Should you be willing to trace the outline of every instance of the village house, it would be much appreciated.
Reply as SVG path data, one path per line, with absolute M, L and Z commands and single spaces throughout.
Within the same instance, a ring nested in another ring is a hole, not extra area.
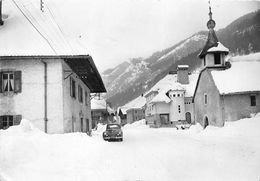
M 93 96 L 91 100 L 91 108 L 92 124 L 92 128 L 95 128 L 99 123 L 102 124 L 106 124 L 114 122 L 114 119 L 115 113 L 113 109 L 111 107 L 102 96 L 98 95 L 100 96 Z
M 29 119 L 34 126 L 47 133 L 63 133 L 79 131 L 80 132 L 89 132 L 91 129 L 91 114 L 90 93 L 98 93 L 106 91 L 103 82 L 91 56 L 87 54 L 85 50 L 81 48 L 76 44 L 66 39 L 65 38 L 47 8 L 42 12 L 35 3 L 38 2 L 31 1 L 30 3 L 20 0 L 13 1 L 3 1 L 4 5 L 0 7 L 4 7 L 0 12 L 1 21 L 0 34 L 0 129 L 5 129 L 10 126 L 19 124 L 22 118 Z
M 142 94 L 141 96 L 140 96 L 126 104 L 125 106 L 124 104 L 124 108 L 126 108 L 126 110 L 127 124 L 131 124 L 135 122 L 140 120 L 145 119 L 145 105 L 146 101 L 145 96 L 144 98 Z
M 122 106 L 123 107 L 118 107 L 116 112 L 117 122 L 123 126 L 123 125 L 127 124 L 127 108 L 126 108 Z
M 192 98 L 195 88 L 196 82 L 198 77 L 197 73 L 190 74 L 188 71 L 189 67 L 188 65 L 179 65 L 177 68 L 177 74 L 173 74 L 171 73 L 167 75 L 162 79 L 155 85 L 144 95 L 146 99 L 146 106 L 145 117 L 147 124 L 153 127 L 163 127 L 174 126 L 180 121 L 184 121 L 190 124 L 194 123 L 194 105 L 192 102 Z
M 224 126 L 225 122 L 238 120 L 246 117 L 250 117 L 251 115 L 260 111 L 260 86 L 259 82 L 260 72 L 260 53 L 246 56 L 234 57 L 227 60 L 228 49 L 221 44 L 218 40 L 214 30 L 215 22 L 212 18 L 211 8 L 210 10 L 209 15 L 209 19 L 207 26 L 209 30 L 208 39 L 203 49 L 199 55 L 199 57 L 202 61 L 202 69 L 200 73 L 194 94 L 193 99 L 195 106 L 195 120 L 205 128 L 209 125 L 220 126 L 218 127 Z

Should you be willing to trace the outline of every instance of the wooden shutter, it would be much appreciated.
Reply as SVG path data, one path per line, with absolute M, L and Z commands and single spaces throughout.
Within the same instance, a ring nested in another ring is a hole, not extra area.
M 3 73 L 1 71 L 0 73 L 0 93 L 4 92 L 3 91 L 3 86 L 2 77 Z
M 72 98 L 72 78 L 70 76 L 70 95 Z
M 0 116 L 0 129 L 3 129 L 3 116 Z
M 14 117 L 13 115 L 13 120 L 14 124 L 12 125 L 19 125 L 22 119 L 22 115 L 15 115 Z
M 17 93 L 21 93 L 22 87 L 22 75 L 21 71 L 15 71 L 14 74 L 14 92 Z

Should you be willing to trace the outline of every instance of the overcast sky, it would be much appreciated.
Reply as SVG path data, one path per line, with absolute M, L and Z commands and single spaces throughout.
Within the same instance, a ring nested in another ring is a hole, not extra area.
M 63 27 L 65 33 L 80 43 L 92 56 L 98 68 L 101 72 L 131 58 L 140 57 L 147 57 L 156 51 L 167 48 L 201 30 L 207 30 L 206 25 L 208 18 L 208 0 L 68 0 L 64 1 L 58 0 L 56 1 L 49 1 L 55 9 L 55 15 L 59 24 Z M 223 28 L 237 18 L 247 13 L 260 8 L 260 1 L 220 0 L 211 0 L 213 14 L 213 18 L 216 22 L 216 29 Z

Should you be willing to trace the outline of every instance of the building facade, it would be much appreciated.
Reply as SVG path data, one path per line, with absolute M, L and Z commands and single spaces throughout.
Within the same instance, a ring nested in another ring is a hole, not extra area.
M 145 118 L 147 123 L 152 127 L 173 127 L 180 122 L 185 122 L 191 124 L 195 122 L 194 117 L 194 105 L 192 102 L 192 98 L 195 88 L 196 82 L 199 75 L 195 73 L 193 74 L 189 74 L 187 65 L 179 65 L 177 69 L 177 74 L 169 74 L 161 80 L 145 95 L 146 99 L 146 105 Z
M 100 96 L 94 96 L 91 100 L 91 108 L 92 124 L 92 128 L 95 128 L 99 123 L 102 124 L 106 124 L 115 122 L 114 118 L 115 116 L 115 111 L 111 108 L 110 104 L 108 104 L 104 98 Z
M 34 1 L 4 2 L 0 2 L 4 4 L 0 8 L 0 30 L 1 28 L 0 38 L 0 129 L 5 129 L 13 125 L 18 125 L 23 118 L 30 120 L 34 126 L 47 133 L 64 133 L 78 131 L 85 132 L 89 132 L 91 128 L 91 114 L 90 93 L 97 93 L 106 91 L 102 80 L 91 56 L 82 48 L 76 43 L 65 37 L 61 30 L 53 20 L 52 13 L 46 8 L 43 13 L 37 7 Z M 2 12 L 8 14 L 7 16 L 2 16 Z
M 91 75 L 88 71 L 92 66 L 90 62 L 93 62 L 90 56 L 85 56 L 73 57 L 68 56 L 28 57 L 14 57 L 10 56 L 6 57 L 1 56 L 0 59 L 0 88 L 0 113 L 1 123 L 0 128 L 5 129 L 20 122 L 23 117 L 29 120 L 39 129 L 48 133 L 62 133 L 78 131 L 86 132 L 91 130 L 90 92 L 101 92 L 105 90 L 102 80 L 99 77 L 97 70 L 91 76 L 96 77 L 96 81 L 90 81 L 83 77 L 86 74 Z M 83 74 L 78 71 L 75 62 L 75 61 L 84 63 L 86 72 Z M 96 86 L 95 84 L 99 84 L 101 86 Z
M 140 120 L 145 119 L 145 110 L 141 108 L 132 108 L 130 109 L 129 109 L 125 112 L 127 112 L 127 124 L 131 124 L 135 122 Z

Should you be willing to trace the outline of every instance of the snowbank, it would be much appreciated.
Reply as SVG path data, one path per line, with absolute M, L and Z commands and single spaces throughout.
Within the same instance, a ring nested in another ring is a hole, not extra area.
M 98 123 L 96 130 L 94 130 L 92 131 L 92 135 L 102 135 L 102 134 L 106 129 L 106 125 L 105 125 Z
M 131 124 L 127 124 L 123 127 L 124 131 L 126 129 L 140 129 L 149 128 L 148 124 L 147 126 L 146 123 L 145 119 L 143 119 L 138 121 L 137 121 Z
M 35 181 L 58 180 L 67 181 L 76 180 L 80 181 L 87 180 L 95 181 L 104 180 L 137 180 L 164 181 L 179 180 L 183 181 L 194 180 L 204 181 L 208 180 L 215 181 L 229 181 L 260 180 L 260 144 L 259 140 L 260 136 L 260 113 L 254 117 L 226 123 L 224 128 L 218 128 L 209 126 L 204 130 L 198 124 L 186 130 L 177 130 L 172 128 L 150 129 L 143 120 L 127 125 L 123 126 L 124 138 L 124 142 L 109 142 L 103 141 L 101 133 L 105 130 L 105 125 L 98 125 L 97 129 L 91 137 L 84 133 L 74 133 L 49 135 L 42 132 L 32 126 L 29 121 L 23 119 L 19 126 L 13 126 L 6 130 L 0 130 L 0 181 Z

